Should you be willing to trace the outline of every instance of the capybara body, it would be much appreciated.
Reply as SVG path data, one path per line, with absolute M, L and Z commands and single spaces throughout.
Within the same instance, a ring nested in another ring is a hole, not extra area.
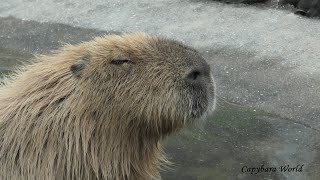
M 167 161 L 162 152 L 160 143 L 163 138 L 180 129 L 186 124 L 201 120 L 209 113 L 214 110 L 215 102 L 214 82 L 211 73 L 210 67 L 197 51 L 178 42 L 142 33 L 134 33 L 119 35 L 109 35 L 76 45 L 67 45 L 50 55 L 37 57 L 33 62 L 20 68 L 7 80 L 0 87 L 0 180 L 91 180 L 95 179 L 118 180 L 139 180 L 160 179 L 159 167 Z

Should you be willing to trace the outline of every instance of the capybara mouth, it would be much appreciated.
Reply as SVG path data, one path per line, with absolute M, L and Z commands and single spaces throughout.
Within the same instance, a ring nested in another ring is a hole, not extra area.
M 209 76 L 202 79 L 201 83 L 195 85 L 193 84 L 189 85 L 187 89 L 187 93 L 190 98 L 189 99 L 189 106 L 186 107 L 189 108 L 189 116 L 191 119 L 191 121 L 196 121 L 200 119 L 205 119 L 208 115 L 212 113 L 215 108 L 215 85 L 213 82 L 213 78 Z
M 206 98 L 196 98 L 195 102 L 192 105 L 191 114 L 190 114 L 192 119 L 196 120 L 201 119 L 205 119 L 207 116 L 208 115 L 212 113 L 215 108 L 215 104 L 214 95 L 208 95 L 208 97 Z

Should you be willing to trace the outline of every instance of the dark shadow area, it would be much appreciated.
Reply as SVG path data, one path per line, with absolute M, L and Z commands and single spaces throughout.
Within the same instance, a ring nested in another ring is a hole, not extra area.
M 108 34 L 117 33 L 113 32 L 100 31 L 92 29 L 85 29 L 78 27 L 56 23 L 40 23 L 33 21 L 27 21 L 19 20 L 13 17 L 6 17 L 4 18 L 0 18 L 0 48 L 11 49 L 19 50 L 19 51 L 31 53 L 47 53 L 60 47 L 65 43 L 75 44 L 92 39 L 94 37 L 98 36 L 102 36 Z
M 294 12 L 294 14 L 311 18 L 320 18 L 320 0 L 268 0 L 191 0 L 191 2 L 219 2 L 227 4 L 240 4 L 251 5 L 262 8 L 268 7 L 286 10 L 290 10 Z

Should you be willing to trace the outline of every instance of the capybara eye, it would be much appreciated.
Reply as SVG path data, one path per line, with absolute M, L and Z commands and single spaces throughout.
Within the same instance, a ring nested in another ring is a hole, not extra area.
M 127 59 L 123 59 L 125 60 L 113 60 L 112 59 L 111 64 L 119 65 L 127 63 L 131 63 L 133 62 Z

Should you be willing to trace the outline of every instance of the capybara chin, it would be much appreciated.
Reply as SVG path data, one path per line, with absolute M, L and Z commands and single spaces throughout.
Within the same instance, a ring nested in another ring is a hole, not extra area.
M 31 64 L 23 66 L 0 87 L 0 180 L 77 180 L 82 179 L 135 180 L 160 179 L 159 168 L 161 164 L 167 162 L 159 144 L 163 138 L 180 129 L 186 124 L 201 120 L 209 113 L 214 110 L 215 102 L 215 89 L 210 67 L 199 53 L 191 48 L 174 41 L 142 33 L 112 35 L 97 38 L 92 41 L 82 43 L 78 45 L 68 45 L 50 55 L 37 57 Z

